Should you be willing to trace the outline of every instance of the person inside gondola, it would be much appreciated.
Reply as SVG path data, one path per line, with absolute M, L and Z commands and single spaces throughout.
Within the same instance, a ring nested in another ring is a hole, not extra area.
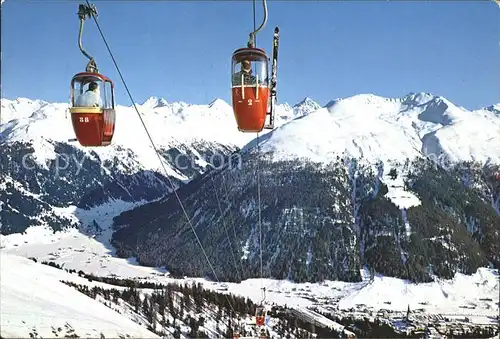
M 95 82 L 90 82 L 87 91 L 78 97 L 75 103 L 75 107 L 102 107 L 102 100 L 100 96 L 99 85 Z
M 237 86 L 241 85 L 242 79 L 243 77 L 243 81 L 244 85 L 255 85 L 256 83 L 256 78 L 252 73 L 251 66 L 251 62 L 248 60 L 243 60 L 241 63 L 241 70 L 233 75 L 233 86 Z

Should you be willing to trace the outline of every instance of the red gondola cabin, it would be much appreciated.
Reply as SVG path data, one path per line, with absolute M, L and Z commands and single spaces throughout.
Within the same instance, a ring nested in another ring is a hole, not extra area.
M 98 73 L 81 72 L 75 75 L 71 82 L 71 105 L 70 110 L 73 128 L 79 143 L 83 146 L 89 147 L 106 146 L 110 144 L 114 134 L 115 126 L 114 87 L 113 82 L 105 76 Z
M 243 132 L 259 132 L 263 130 L 268 112 L 269 95 L 270 93 L 268 73 L 268 58 L 264 50 L 257 48 L 240 48 L 233 53 L 232 60 L 232 98 L 233 110 L 239 130 Z
M 265 324 L 265 320 L 266 312 L 264 307 L 262 306 L 258 306 L 256 309 L 256 326 L 264 326 Z

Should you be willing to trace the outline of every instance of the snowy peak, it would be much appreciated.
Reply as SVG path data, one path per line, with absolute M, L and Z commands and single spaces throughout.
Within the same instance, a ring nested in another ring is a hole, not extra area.
M 325 107 L 330 114 L 337 115 L 359 115 L 368 116 L 384 114 L 390 112 L 399 111 L 400 105 L 398 99 L 388 98 L 383 97 L 371 94 L 360 94 L 351 97 L 333 100 L 328 103 Z
M 444 153 L 450 161 L 484 161 L 489 158 L 500 159 L 500 116 L 489 114 L 478 114 L 458 107 L 445 98 L 427 93 L 411 93 L 403 98 L 387 98 L 371 94 L 362 94 L 346 98 L 332 100 L 325 107 L 318 109 L 302 118 L 291 121 L 275 130 L 262 141 L 265 150 L 273 153 L 276 160 L 302 157 L 321 162 L 333 160 L 338 155 L 345 154 L 357 158 L 363 158 L 370 162 L 379 161 L 403 161 L 407 158 L 419 157 L 423 154 L 440 156 Z
M 209 103 L 208 107 L 210 108 L 226 110 L 232 110 L 232 106 L 223 100 L 219 98 L 216 98 L 216 99 Z
M 276 106 L 275 129 L 266 142 L 273 150 L 277 147 L 287 155 L 292 148 L 296 154 L 317 157 L 321 162 L 327 154 L 340 154 L 346 152 L 352 155 L 372 159 L 397 159 L 418 156 L 422 153 L 445 153 L 454 159 L 467 159 L 500 158 L 500 154 L 488 154 L 500 148 L 499 132 L 500 126 L 500 105 L 496 104 L 481 110 L 471 111 L 458 107 L 445 98 L 421 91 L 398 98 L 388 98 L 371 94 L 361 94 L 346 98 L 336 98 L 323 107 L 309 97 L 292 106 L 285 103 Z M 231 104 L 219 98 L 205 105 L 192 105 L 181 102 L 169 103 L 163 98 L 152 96 L 143 103 L 140 111 L 144 114 L 145 122 L 156 143 L 168 148 L 176 140 L 185 142 L 202 139 L 208 142 L 243 147 L 253 139 L 254 135 L 240 133 L 237 129 Z M 2 141 L 46 139 L 63 142 L 74 137 L 66 103 L 47 103 L 43 101 L 19 98 L 12 100 L 2 99 Z M 158 167 L 157 159 L 151 156 L 150 142 L 144 133 L 138 133 L 138 127 L 142 124 L 131 107 L 117 105 L 117 124 L 113 144 L 133 151 L 139 156 L 138 161 L 145 164 L 154 164 L 151 169 Z M 106 158 L 114 156 L 110 149 L 95 150 L 100 156 L 106 154 Z
M 439 120 L 441 124 L 445 125 L 453 120 L 460 119 L 464 112 L 468 111 L 464 108 L 457 106 L 447 99 L 443 97 L 424 92 L 419 93 L 411 93 L 400 99 L 401 103 L 407 108 L 420 107 L 426 106 L 426 114 L 422 115 L 422 120 L 430 119 L 427 121 Z
M 277 105 L 275 113 L 276 113 L 275 126 L 278 126 L 282 124 L 303 116 L 315 111 L 322 107 L 316 102 L 308 97 L 304 98 L 304 99 L 292 106 L 287 103 Z
M 183 102 L 168 102 L 163 98 L 152 96 L 142 104 L 137 105 L 140 117 L 136 113 L 134 107 L 128 106 L 124 103 L 116 105 L 116 127 L 112 145 L 104 148 L 83 148 L 76 142 L 70 141 L 75 138 L 67 103 L 48 103 L 44 101 L 19 98 L 13 100 L 1 99 L 2 110 L 0 142 L 32 141 L 35 148 L 37 162 L 44 167 L 46 161 L 57 157 L 56 144 L 61 143 L 78 149 L 89 156 L 93 151 L 103 161 L 117 158 L 119 152 L 132 152 L 134 160 L 129 156 L 124 161 L 135 163 L 133 172 L 141 170 L 163 170 L 152 149 L 150 141 L 142 126 L 143 121 L 157 146 L 166 150 L 179 146 L 180 143 L 186 145 L 203 144 L 207 147 L 218 147 L 241 148 L 254 138 L 254 134 L 238 132 L 232 106 L 220 98 L 215 99 L 209 104 L 190 104 Z M 275 125 L 278 126 L 295 118 L 292 108 L 287 105 L 277 105 Z M 262 134 L 269 133 L 265 129 Z
M 322 107 L 316 102 L 309 97 L 305 97 L 303 100 L 293 106 L 293 110 L 295 118 L 296 117 L 300 117 L 310 113 Z
M 341 98 L 336 98 L 338 99 L 331 100 L 324 106 L 322 107 L 327 109 L 331 107 L 332 107 L 338 103 L 338 102 L 342 100 Z
M 140 105 L 143 107 L 154 108 L 165 107 L 169 106 L 169 103 L 164 98 L 160 98 L 155 96 L 151 96 L 143 102 L 144 103 Z
M 489 106 L 483 109 L 485 110 L 493 113 L 500 116 L 500 103 L 499 103 L 497 104 L 496 104 Z
M 440 96 L 436 96 L 429 93 L 422 92 L 420 93 L 411 93 L 401 98 L 389 98 L 371 94 L 361 94 L 346 98 L 339 98 L 331 101 L 324 107 L 332 114 L 360 114 L 364 116 L 388 116 L 407 115 L 414 119 L 444 126 L 462 119 L 466 110 L 458 107 L 445 98 Z M 414 114 L 418 109 L 418 115 Z
M 298 108 L 302 106 L 305 106 L 314 107 L 317 109 L 321 107 L 319 104 L 309 97 L 305 97 L 305 98 L 293 106 L 293 108 Z
M 425 92 L 413 93 L 415 92 L 410 92 L 410 93 L 402 98 L 402 102 L 407 104 L 418 105 L 424 104 L 427 103 L 432 100 L 436 99 L 436 97 L 430 93 Z
M 2 98 L 0 101 L 1 119 L 1 123 L 6 123 L 14 119 L 27 118 L 40 109 L 49 103 L 41 100 L 33 100 L 26 98 L 17 98 L 13 100 Z
M 462 112 L 460 109 L 445 99 L 443 98 L 436 98 L 424 104 L 424 110 L 420 113 L 418 117 L 420 120 L 442 125 L 449 125 L 453 122 L 461 118 Z

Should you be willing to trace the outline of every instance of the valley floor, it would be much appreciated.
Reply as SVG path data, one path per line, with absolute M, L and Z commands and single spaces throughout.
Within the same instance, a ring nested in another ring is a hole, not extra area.
M 85 235 L 74 229 L 55 233 L 41 227 L 33 227 L 23 234 L 17 234 L 1 237 L 2 298 L 1 307 L 2 336 L 26 336 L 33 326 L 40 333 L 51 336 L 54 330 L 71 332 L 71 328 L 90 335 L 97 331 L 117 337 L 119 329 L 125 329 L 135 337 L 140 336 L 153 337 L 152 333 L 123 316 L 117 314 L 98 302 L 91 303 L 76 290 L 59 282 L 59 274 L 66 274 L 65 280 L 88 284 L 87 279 L 42 265 L 33 266 L 33 262 L 19 257 L 35 258 L 39 261 L 53 262 L 68 270 L 72 269 L 97 276 L 131 278 L 163 284 L 175 282 L 199 282 L 207 289 L 247 297 L 256 302 L 261 299 L 261 279 L 250 279 L 239 283 L 211 282 L 197 278 L 174 279 L 169 277 L 165 269 L 139 266 L 132 260 L 116 258 L 104 239 Z M 404 331 L 404 326 L 399 325 L 410 307 L 411 318 L 415 324 L 440 323 L 452 323 L 498 325 L 499 299 L 499 276 L 497 271 L 481 267 L 473 276 L 458 274 L 451 280 L 436 279 L 433 283 L 415 284 L 399 279 L 376 275 L 371 278 L 366 270 L 362 272 L 364 279 L 358 283 L 350 283 L 335 281 L 326 281 L 322 283 L 298 283 L 268 279 L 262 281 L 267 291 L 267 302 L 307 312 L 306 308 L 313 308 L 322 313 L 339 317 L 352 316 L 382 318 Z

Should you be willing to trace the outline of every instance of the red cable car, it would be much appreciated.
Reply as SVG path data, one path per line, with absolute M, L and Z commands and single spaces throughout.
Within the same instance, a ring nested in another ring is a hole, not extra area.
M 256 309 L 256 326 L 263 326 L 265 325 L 265 321 L 266 311 L 264 307 L 265 306 L 258 306 Z
M 240 48 L 233 53 L 232 60 L 232 100 L 234 113 L 239 130 L 243 132 L 259 132 L 263 130 L 268 112 L 268 108 L 270 92 L 268 77 L 268 59 L 265 51 L 258 48 Z
M 264 50 L 255 47 L 256 35 L 265 25 L 267 21 L 267 7 L 266 0 L 263 0 L 264 14 L 264 18 L 262 24 L 250 34 L 250 37 L 246 48 L 240 48 L 233 52 L 232 59 L 232 98 L 233 110 L 239 131 L 246 132 L 261 132 L 264 128 L 269 129 L 274 129 L 274 108 L 276 99 L 277 69 L 277 62 L 279 38 L 279 30 L 277 26 L 274 31 L 273 48 L 273 59 L 271 80 L 269 80 L 268 63 L 268 56 Z M 265 125 L 266 117 L 270 117 L 268 125 Z M 254 9 L 254 20 L 255 18 L 255 7 Z
M 88 72 L 83 72 L 75 75 L 71 82 L 71 105 L 70 110 L 73 128 L 79 143 L 83 146 L 89 147 L 106 146 L 110 144 L 114 135 L 115 125 L 114 86 L 112 81 L 105 76 L 98 73 Z
M 115 121 L 114 84 L 110 79 L 99 73 L 95 60 L 82 48 L 82 35 L 84 22 L 86 17 L 97 16 L 97 11 L 94 5 L 90 5 L 80 4 L 78 14 L 80 21 L 80 26 L 78 39 L 78 43 L 80 50 L 89 60 L 85 71 L 74 75 L 71 81 L 71 104 L 69 109 L 71 114 L 72 124 L 77 139 L 82 146 L 91 147 L 106 146 L 110 144 L 114 135 Z

